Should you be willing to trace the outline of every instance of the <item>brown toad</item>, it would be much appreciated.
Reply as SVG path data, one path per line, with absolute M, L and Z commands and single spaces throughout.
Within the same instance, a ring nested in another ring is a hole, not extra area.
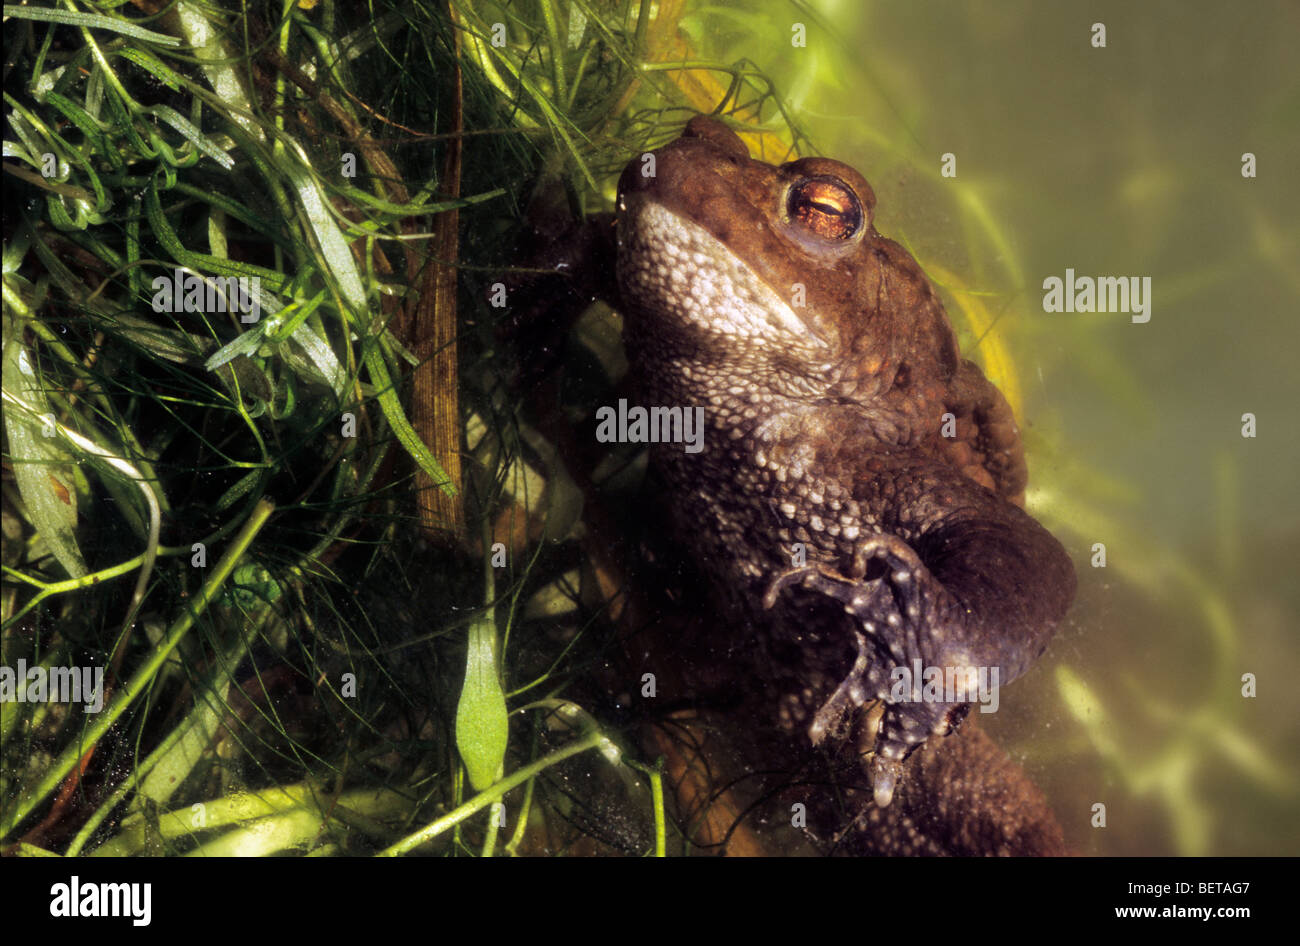
M 885 701 L 877 728 L 858 737 L 874 754 L 869 770 L 877 806 L 888 806 L 906 756 L 933 734 L 947 733 L 965 714 L 977 690 L 927 686 L 938 681 L 1009 683 L 1041 654 L 1075 594 L 1075 570 L 1060 543 L 1020 508 L 1026 473 L 1018 429 L 1005 399 L 972 362 L 963 360 L 939 299 L 912 256 L 873 228 L 874 193 L 857 171 L 836 161 L 810 157 L 776 167 L 750 158 L 742 140 L 717 120 L 697 116 L 679 138 L 629 166 L 620 182 L 617 230 L 618 299 L 633 378 L 641 405 L 703 407 L 703 450 L 660 442 L 651 451 L 681 543 L 709 581 L 759 676 L 777 687 L 777 726 L 806 730 L 813 743 L 845 736 L 869 700 Z

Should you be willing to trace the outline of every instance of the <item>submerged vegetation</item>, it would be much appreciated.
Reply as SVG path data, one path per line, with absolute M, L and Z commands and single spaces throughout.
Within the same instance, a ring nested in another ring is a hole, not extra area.
M 621 141 L 667 136 L 691 106 L 664 74 L 639 69 L 660 38 L 676 36 L 673 10 L 652 21 L 647 3 L 557 9 L 556 5 L 256 3 L 243 15 L 206 4 L 140 2 L 103 12 L 86 5 L 6 7 L 4 389 L 6 419 L 4 665 L 86 668 L 103 707 L 53 702 L 4 702 L 0 831 L 7 843 L 68 853 L 342 851 L 432 849 L 564 850 L 601 820 L 572 811 L 592 802 L 565 794 L 565 757 L 598 748 L 649 828 L 605 841 L 641 853 L 666 847 L 658 774 L 632 762 L 565 689 L 606 644 L 589 633 L 598 611 L 576 610 L 571 548 L 528 544 L 538 522 L 560 539 L 576 513 L 518 422 L 484 291 L 508 260 L 522 196 L 536 176 L 568 177 L 585 202 L 598 202 L 625 154 Z M 557 614 L 550 641 L 517 637 L 524 609 Z M 498 841 L 498 818 L 480 815 L 517 785 L 527 788 Z M 755 76 L 731 69 L 733 103 Z M 628 107 L 638 95 L 661 103 L 653 112 Z M 511 554 L 487 557 L 501 539 Z

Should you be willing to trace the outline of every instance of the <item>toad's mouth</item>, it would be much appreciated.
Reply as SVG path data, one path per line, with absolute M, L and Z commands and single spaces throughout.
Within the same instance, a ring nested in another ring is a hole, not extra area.
M 796 348 L 814 357 L 825 357 L 829 347 L 761 276 L 704 227 L 678 215 L 646 193 L 622 194 L 618 217 L 618 282 L 623 299 L 639 310 L 706 333 L 743 339 L 749 344 L 775 348 Z

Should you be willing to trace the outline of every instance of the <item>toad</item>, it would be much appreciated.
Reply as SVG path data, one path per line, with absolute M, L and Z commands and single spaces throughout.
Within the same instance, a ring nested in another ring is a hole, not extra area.
M 617 288 L 633 385 L 640 405 L 704 409 L 703 449 L 691 453 L 679 443 L 654 443 L 650 453 L 681 552 L 705 573 L 734 654 L 751 661 L 752 672 L 772 694 L 771 724 L 821 746 L 859 746 L 877 809 L 890 805 L 909 753 L 956 728 L 976 699 L 1022 675 L 1042 653 L 1075 594 L 1075 570 L 1060 543 L 1020 507 L 1027 474 L 1018 428 L 1006 400 L 973 362 L 962 358 L 941 302 L 914 258 L 872 226 L 875 197 L 866 179 L 845 163 L 814 157 L 774 166 L 752 158 L 741 139 L 715 118 L 692 118 L 681 137 L 628 166 L 621 179 L 617 210 Z

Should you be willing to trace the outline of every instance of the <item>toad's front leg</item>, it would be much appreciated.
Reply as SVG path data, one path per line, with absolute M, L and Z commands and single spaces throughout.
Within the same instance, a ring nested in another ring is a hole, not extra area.
M 872 697 L 887 703 L 876 740 L 870 775 L 877 805 L 888 805 L 906 756 L 933 734 L 948 733 L 975 700 L 995 699 L 996 688 L 1021 675 L 1042 652 L 1074 595 L 1074 569 L 1059 542 L 1021 510 L 978 485 L 937 466 L 913 464 L 896 475 L 907 489 L 891 491 L 888 478 L 876 477 L 864 492 L 868 501 L 887 495 L 900 501 L 880 520 L 885 531 L 861 539 L 844 571 L 821 562 L 788 572 L 771 581 L 763 600 L 769 609 L 794 585 L 836 600 L 850 617 L 857 653 L 848 675 L 816 713 L 808 733 L 815 744 L 840 731 L 848 713 Z

